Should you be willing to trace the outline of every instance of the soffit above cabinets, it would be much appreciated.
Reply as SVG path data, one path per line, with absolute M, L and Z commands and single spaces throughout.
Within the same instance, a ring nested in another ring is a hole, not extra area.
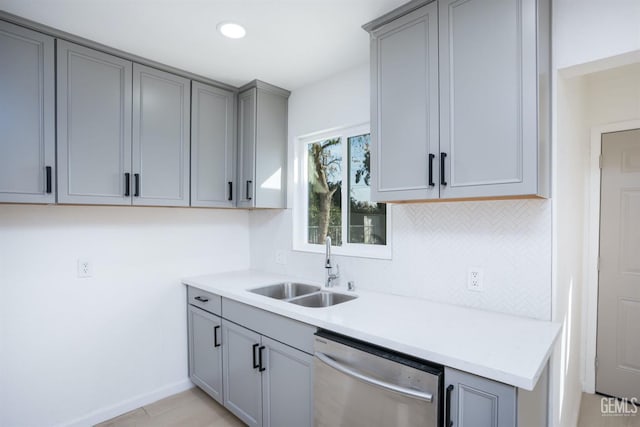
M 0 0 L 0 8 L 10 13 L 143 57 L 235 86 L 240 86 L 256 78 L 291 90 L 367 62 L 369 57 L 369 38 L 361 25 L 403 4 L 406 0 L 141 0 Z M 241 23 L 247 30 L 246 38 L 237 40 L 226 39 L 217 32 L 216 25 L 224 20 Z

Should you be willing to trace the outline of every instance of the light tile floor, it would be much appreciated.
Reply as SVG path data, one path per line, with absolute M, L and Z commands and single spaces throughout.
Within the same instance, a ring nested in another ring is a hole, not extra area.
M 191 389 L 145 406 L 99 424 L 98 427 L 240 427 L 244 425 L 241 421 L 198 388 Z
M 583 393 L 582 398 L 578 427 L 640 427 L 640 407 L 636 414 L 630 414 L 627 416 L 619 416 L 603 415 L 601 408 L 601 400 L 604 396 Z
M 137 409 L 100 424 L 96 427 L 240 427 L 244 425 L 241 421 L 198 388 L 194 388 Z M 584 393 L 582 399 L 578 427 L 640 427 L 640 407 L 637 414 L 629 416 L 606 416 L 601 413 L 601 396 Z

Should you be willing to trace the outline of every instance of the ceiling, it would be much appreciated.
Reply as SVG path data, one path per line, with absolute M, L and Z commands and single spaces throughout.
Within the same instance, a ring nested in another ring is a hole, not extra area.
M 67 32 L 153 60 L 236 86 L 240 86 L 255 78 L 292 90 L 361 64 L 368 62 L 368 35 L 360 26 L 408 1 L 406 0 L 0 0 L 0 9 Z M 221 21 L 235 21 L 246 27 L 247 35 L 244 39 L 234 40 L 222 37 L 215 27 Z

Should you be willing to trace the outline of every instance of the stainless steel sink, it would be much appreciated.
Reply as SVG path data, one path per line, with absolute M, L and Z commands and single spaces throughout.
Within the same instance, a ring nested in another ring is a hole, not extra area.
M 321 291 L 289 301 L 290 303 L 308 307 L 328 307 L 355 299 L 358 296 L 345 294 Z
M 250 292 L 276 299 L 286 300 L 320 291 L 320 287 L 301 283 L 287 282 L 262 287 L 250 290 Z

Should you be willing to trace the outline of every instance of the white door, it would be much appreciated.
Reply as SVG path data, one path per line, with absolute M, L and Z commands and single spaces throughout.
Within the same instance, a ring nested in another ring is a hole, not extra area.
M 640 398 L 640 129 L 603 134 L 602 143 L 600 246 L 600 262 L 598 308 L 597 354 L 598 364 L 596 376 L 596 392 L 621 398 Z

